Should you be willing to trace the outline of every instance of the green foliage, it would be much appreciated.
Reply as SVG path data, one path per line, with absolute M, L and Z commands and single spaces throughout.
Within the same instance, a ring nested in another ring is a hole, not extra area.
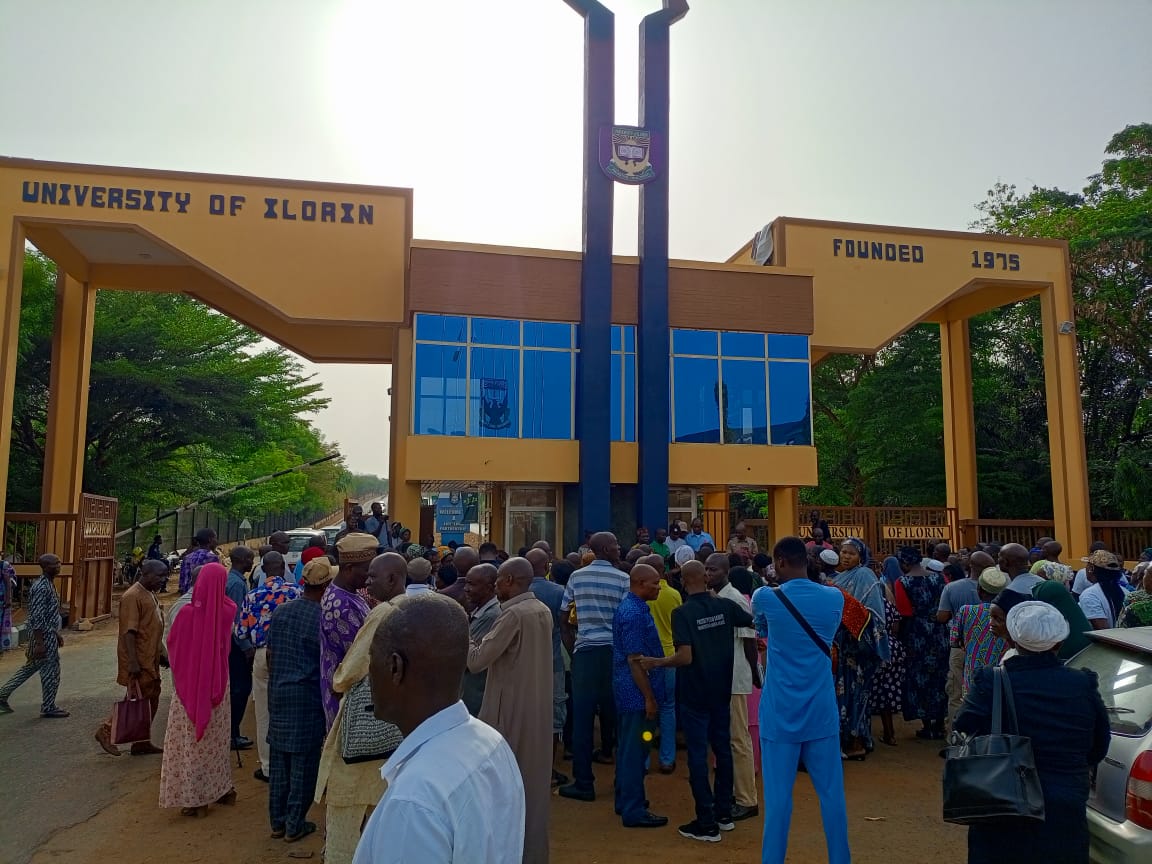
M 168 506 L 201 498 L 237 484 L 317 458 L 331 449 L 305 418 L 328 403 L 288 351 L 266 346 L 255 332 L 183 295 L 101 291 L 96 304 L 88 414 L 85 490 L 142 505 Z M 47 415 L 56 273 L 51 262 L 33 252 L 26 254 L 8 505 L 10 510 L 38 510 Z M 241 517 L 288 509 L 320 509 L 340 503 L 347 472 L 335 461 L 249 488 L 218 502 L 221 512 Z
M 1090 178 L 1082 193 L 1037 187 L 1021 195 L 1013 185 L 997 184 L 978 208 L 982 215 L 974 227 L 992 233 L 1066 239 L 1070 249 L 1092 511 L 1095 518 L 1152 519 L 1152 339 L 1152 123 L 1127 127 L 1111 139 L 1101 173 Z M 814 424 L 820 462 L 820 486 L 802 491 L 802 501 L 834 505 L 941 505 L 944 499 L 938 329 L 922 324 L 872 357 L 832 356 L 814 369 Z M 989 312 L 969 321 L 982 518 L 1040 518 L 1052 515 L 1040 307 L 1033 299 Z

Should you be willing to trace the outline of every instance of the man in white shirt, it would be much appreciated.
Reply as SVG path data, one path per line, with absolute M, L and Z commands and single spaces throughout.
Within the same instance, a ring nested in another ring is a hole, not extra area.
M 753 674 L 750 660 L 756 656 L 755 629 L 739 627 L 733 630 L 734 646 L 730 712 L 730 731 L 734 778 L 734 804 L 731 815 L 733 822 L 752 818 L 759 815 L 755 770 L 755 760 L 748 719 L 748 696 L 753 690 Z M 709 556 L 705 564 L 708 584 L 718 597 L 728 599 L 751 615 L 751 603 L 729 581 L 730 562 L 727 553 L 715 553 Z
M 430 592 L 413 596 L 380 623 L 371 646 L 370 682 L 376 719 L 394 722 L 405 738 L 381 770 L 388 789 L 366 825 L 353 864 L 450 864 L 514 864 L 523 858 L 525 796 L 521 776 L 511 748 L 495 729 L 469 715 L 459 696 L 470 644 L 467 615 L 455 600 Z

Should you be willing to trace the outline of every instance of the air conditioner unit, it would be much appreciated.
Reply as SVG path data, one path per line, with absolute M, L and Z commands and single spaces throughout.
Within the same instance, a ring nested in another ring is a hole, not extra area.
M 772 222 L 762 228 L 756 235 L 753 242 L 751 257 L 758 266 L 771 266 L 774 248 L 773 243 Z

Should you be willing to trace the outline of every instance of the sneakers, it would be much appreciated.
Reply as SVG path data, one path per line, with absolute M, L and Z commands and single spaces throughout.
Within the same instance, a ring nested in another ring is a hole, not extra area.
M 717 825 L 720 831 L 729 832 L 735 830 L 735 822 L 731 816 L 717 816 Z
M 698 820 L 693 821 L 679 827 L 678 831 L 681 836 L 698 841 L 713 843 L 720 842 L 721 838 L 719 825 L 714 825 L 709 827 L 705 827 L 700 824 Z

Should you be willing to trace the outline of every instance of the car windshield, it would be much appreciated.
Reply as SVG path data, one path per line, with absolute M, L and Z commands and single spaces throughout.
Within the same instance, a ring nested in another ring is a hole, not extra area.
M 305 549 L 312 538 L 312 535 L 291 535 L 288 549 L 290 553 L 300 553 Z
M 1152 730 L 1152 655 L 1100 642 L 1091 645 L 1070 661 L 1070 665 L 1091 670 L 1099 676 L 1099 690 L 1109 714 L 1111 729 L 1114 734 L 1141 737 Z

